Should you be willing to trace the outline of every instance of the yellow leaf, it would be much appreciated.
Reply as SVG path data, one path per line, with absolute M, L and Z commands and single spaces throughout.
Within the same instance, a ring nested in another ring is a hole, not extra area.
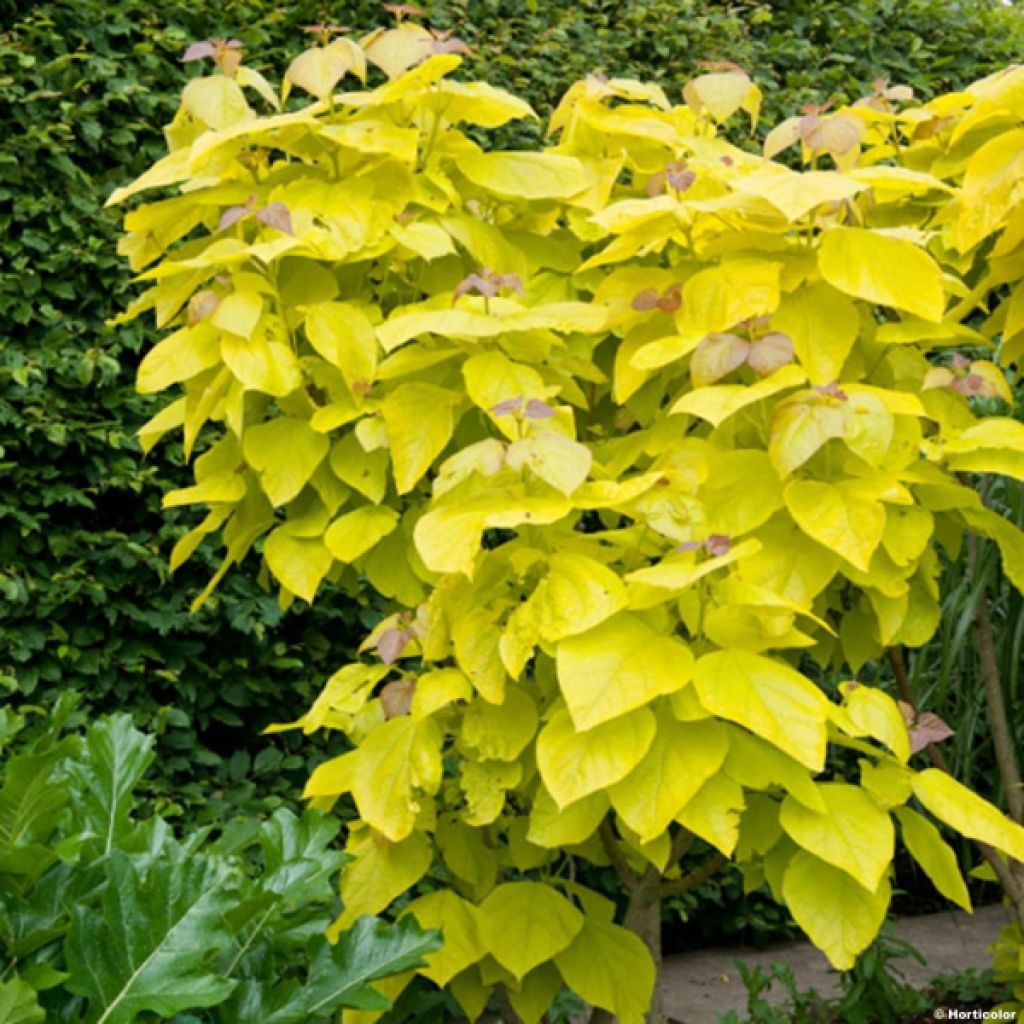
M 243 450 L 246 462 L 260 474 L 261 485 L 271 504 L 276 507 L 287 503 L 297 496 L 309 481 L 329 451 L 329 442 L 325 436 L 314 431 L 305 420 L 294 417 L 279 417 L 250 428 L 244 433 Z
M 756 402 L 805 383 L 806 378 L 802 370 L 794 364 L 788 364 L 753 385 L 720 385 L 701 388 L 688 392 L 670 407 L 670 414 L 686 413 L 703 419 L 717 426 L 742 409 Z
M 867 187 L 850 177 L 834 171 L 806 171 L 800 174 L 780 164 L 766 162 L 752 173 L 737 177 L 731 184 L 739 191 L 765 199 L 790 221 L 796 221 L 815 208 L 826 203 L 836 203 L 850 198 Z
M 414 532 L 416 547 L 428 568 L 436 572 L 472 574 L 474 559 L 479 549 L 482 532 L 486 528 L 513 528 L 524 523 L 541 525 L 556 522 L 571 511 L 570 503 L 561 495 L 524 495 L 507 492 L 490 494 L 442 505 L 433 509 L 417 522 Z
M 475 185 L 505 197 L 536 200 L 541 199 L 569 199 L 591 186 L 591 176 L 584 164 L 576 158 L 562 154 L 508 151 L 467 155 L 458 161 L 458 170 Z
M 280 99 L 264 76 L 257 71 L 244 65 L 237 68 L 235 75 L 235 80 L 239 85 L 254 88 L 267 103 L 276 111 L 280 111 Z
M 377 914 L 384 910 L 399 896 L 415 885 L 431 866 L 433 855 L 430 839 L 421 832 L 413 832 L 401 842 L 391 842 L 373 833 L 371 829 L 363 827 L 353 830 L 346 851 L 352 858 L 341 876 L 341 896 L 345 909 L 332 930 L 345 930 L 360 916 Z
M 610 922 L 602 922 L 587 916 L 582 929 L 570 945 L 555 956 L 555 962 L 567 986 L 590 1004 L 612 1013 L 620 1024 L 642 1024 L 651 1003 L 655 981 L 655 968 L 649 952 L 643 942 L 636 934 Z
M 200 324 L 195 326 L 182 328 L 162 340 L 149 350 L 139 366 L 137 378 L 137 389 L 141 394 L 158 393 L 173 384 L 189 380 L 220 362 L 220 337 L 208 325 Z
M 787 476 L 796 470 L 830 440 L 844 437 L 848 415 L 846 407 L 829 401 L 808 396 L 806 401 L 797 396 L 777 406 L 771 425 L 769 448 L 769 455 L 774 466 L 782 476 Z
M 938 829 L 928 820 L 908 807 L 896 807 L 894 813 L 901 826 L 903 840 L 910 853 L 932 881 L 938 891 L 968 912 L 972 910 L 971 900 L 954 851 L 942 838 Z
M 423 673 L 417 680 L 412 702 L 411 713 L 413 718 L 417 720 L 428 717 L 436 711 L 456 701 L 469 701 L 472 697 L 472 687 L 466 675 L 458 669 L 446 668 Z
M 771 320 L 771 327 L 788 335 L 792 339 L 796 357 L 813 385 L 825 385 L 840 378 L 842 369 L 856 341 L 860 328 L 860 320 L 857 309 L 853 302 L 839 291 L 827 284 L 821 282 L 803 286 L 785 296 Z
M 508 986 L 508 999 L 513 1010 L 524 1024 L 540 1024 L 557 996 L 564 988 L 564 981 L 553 963 L 544 963 L 533 969 L 520 981 L 518 987 Z
M 1003 222 L 1015 200 L 1024 167 L 1024 129 L 1018 128 L 998 134 L 983 143 L 972 155 L 966 166 L 962 187 L 963 196 L 958 216 L 953 227 L 953 239 L 961 252 L 966 252 L 998 228 Z
M 386 476 L 389 459 L 387 450 L 381 449 L 370 452 L 365 450 L 354 433 L 348 433 L 332 449 L 330 455 L 330 467 L 337 477 L 374 503 L 379 503 L 383 498 L 387 488 Z
M 568 900 L 551 887 L 538 882 L 521 881 L 498 885 L 478 907 L 479 931 L 484 947 L 496 961 L 520 979 L 535 967 L 549 960 L 568 946 L 583 927 L 583 916 Z
M 168 431 L 181 427 L 184 422 L 187 400 L 183 397 L 164 407 L 139 428 L 137 433 L 143 452 L 148 453 Z
M 656 732 L 655 716 L 647 709 L 642 708 L 583 732 L 577 732 L 568 711 L 560 710 L 548 721 L 538 736 L 536 749 L 537 765 L 546 788 L 560 808 L 608 788 L 626 776 L 639 762 L 648 750 Z
M 435 39 L 424 27 L 413 22 L 402 22 L 393 29 L 375 33 L 363 41 L 363 48 L 367 59 L 383 70 L 388 77 L 394 79 L 413 66 L 428 57 L 433 51 Z
M 332 555 L 340 561 L 350 563 L 372 548 L 384 537 L 391 533 L 398 524 L 398 514 L 393 508 L 377 506 L 365 506 L 341 516 L 330 525 L 324 536 L 324 542 Z
M 522 766 L 517 762 L 508 763 L 490 762 L 480 763 L 463 759 L 460 768 L 460 787 L 465 797 L 466 806 L 462 813 L 463 821 L 472 826 L 484 826 L 492 824 L 501 813 L 505 806 L 507 791 L 519 783 L 522 776 Z
M 245 482 L 239 474 L 210 476 L 193 486 L 174 490 L 164 495 L 162 502 L 163 508 L 172 508 L 190 504 L 229 502 L 233 503 L 242 500 L 246 492 Z
M 788 796 L 782 803 L 779 820 L 783 828 L 796 843 L 822 860 L 844 871 L 868 890 L 875 891 L 891 863 L 894 853 L 894 830 L 889 816 L 859 787 L 843 783 L 825 783 L 818 786 L 826 810 L 817 813 Z
M 761 259 L 730 259 L 717 266 L 700 271 L 689 278 L 684 286 L 682 304 L 685 328 L 705 334 L 724 331 L 749 318 L 773 312 L 779 303 L 780 264 Z
M 358 747 L 352 773 L 352 793 L 362 819 L 393 842 L 399 842 L 412 834 L 419 806 L 413 791 L 419 787 L 434 791 L 440 783 L 440 733 L 432 719 L 417 721 L 408 716 L 398 716 L 374 727 Z
M 386 426 L 390 443 L 394 476 L 399 495 L 410 491 L 433 464 L 450 440 L 454 427 L 453 407 L 459 399 L 454 392 L 421 382 L 410 382 L 401 385 L 385 397 L 381 407 L 381 415 Z
M 490 413 L 500 403 L 520 398 L 525 402 L 531 399 L 545 399 L 549 393 L 540 374 L 533 367 L 514 362 L 497 349 L 472 356 L 461 366 L 469 397 L 477 407 Z M 519 424 L 514 416 L 491 413 L 491 419 L 508 438 L 513 439 L 519 436 Z
M 219 303 L 211 318 L 213 325 L 236 336 L 247 339 L 251 338 L 259 322 L 263 309 L 263 299 L 259 292 L 249 289 L 241 289 L 232 292 Z
M 333 560 L 330 553 L 318 538 L 298 537 L 289 532 L 286 525 L 269 534 L 264 544 L 264 556 L 271 573 L 286 589 L 310 603 L 314 600 L 317 588 L 331 566 Z
M 427 966 L 418 971 L 436 984 L 443 987 L 456 975 L 481 959 L 486 953 L 479 934 L 477 908 L 451 891 L 440 890 L 419 897 L 407 905 L 403 913 L 412 914 L 422 928 L 436 930 L 442 933 L 443 945 L 438 951 L 426 957 Z
M 530 105 L 512 94 L 482 82 L 461 82 L 450 80 L 444 80 L 438 84 L 436 108 L 449 123 L 465 122 L 490 128 L 499 127 L 513 119 L 537 117 Z
M 479 758 L 488 760 L 513 761 L 518 757 L 533 738 L 537 728 L 538 718 L 536 707 L 529 693 L 521 687 L 512 686 L 506 689 L 502 703 L 494 703 L 478 698 L 467 707 L 463 715 L 459 739 Z
M 714 714 L 746 727 L 814 771 L 822 771 L 824 764 L 828 702 L 818 688 L 802 675 L 782 662 L 745 651 L 717 651 L 702 657 L 696 663 L 694 682 L 700 702 Z
M 721 72 L 714 72 L 698 76 L 687 83 L 683 91 L 684 99 L 695 112 L 700 113 L 706 110 L 713 120 L 721 124 L 740 109 L 747 111 L 755 125 L 762 93 L 743 70 L 733 69 Z
M 294 57 L 285 74 L 286 81 L 298 86 L 318 99 L 323 100 L 329 97 L 337 84 L 349 71 L 361 78 L 365 78 L 365 60 L 362 49 L 348 39 L 340 38 L 324 47 L 313 47 Z
M 705 576 L 760 550 L 761 542 L 755 539 L 749 539 L 731 548 L 728 553 L 697 562 L 685 555 L 667 557 L 655 565 L 629 573 L 626 578 L 628 582 L 675 590 L 684 590 Z
M 506 454 L 506 461 L 510 468 L 521 471 L 525 466 L 537 477 L 567 496 L 573 494 L 585 481 L 590 470 L 592 462 L 591 452 L 585 445 L 557 433 L 539 433 L 510 444 Z
M 722 774 L 717 774 L 709 778 L 693 797 L 677 814 L 676 820 L 687 829 L 718 849 L 727 856 L 731 855 L 738 841 L 740 816 L 745 806 L 743 789 L 732 779 Z
M 374 380 L 377 368 L 378 346 L 375 331 L 365 311 L 354 303 L 326 302 L 307 307 L 305 318 L 305 329 L 310 342 L 319 354 L 340 370 L 350 388 L 357 393 L 360 389 L 357 383 L 364 387 Z
M 245 99 L 242 90 L 236 82 L 222 74 L 213 76 L 196 78 L 188 82 L 182 92 L 182 107 L 209 128 L 220 131 L 231 128 L 253 117 L 253 113 Z
M 845 687 L 845 709 L 851 721 L 860 731 L 853 735 L 868 735 L 884 743 L 902 763 L 906 763 L 910 755 L 910 744 L 906 726 L 898 705 L 890 696 L 880 689 L 865 685 L 853 685 Z
M 665 717 L 659 719 L 657 735 L 644 758 L 631 773 L 611 790 L 612 805 L 628 827 L 636 832 L 642 842 L 652 842 L 665 831 L 683 807 L 692 799 L 703 784 L 721 768 L 729 747 L 724 727 L 713 720 L 695 723 L 681 723 Z
M 875 303 L 904 310 L 936 323 L 942 320 L 945 304 L 941 270 L 932 257 L 921 248 L 908 241 L 863 228 L 833 227 L 823 235 L 819 256 L 819 268 L 825 281 L 846 294 Z
M 837 970 L 849 970 L 854 966 L 857 957 L 875 938 L 884 920 L 891 893 L 888 881 L 882 880 L 875 891 L 868 890 L 854 881 L 844 872 L 801 850 L 792 859 L 783 876 L 783 897 L 797 923 Z
M 586 556 L 569 553 L 557 553 L 550 558 L 548 576 L 538 584 L 530 601 L 532 612 L 540 638 L 551 643 L 590 630 L 626 606 L 627 600 L 625 589 L 619 577 L 605 566 Z
M 967 837 L 990 845 L 1019 861 L 1024 861 L 1024 828 L 1013 822 L 992 805 L 944 772 L 930 767 L 912 778 L 913 792 L 927 810 L 940 820 Z
M 786 504 L 794 520 L 803 531 L 824 546 L 834 551 L 862 571 L 868 572 L 872 556 L 880 543 L 885 528 L 886 512 L 880 501 L 858 487 L 858 481 L 841 481 L 836 484 L 807 480 L 795 480 L 788 484 L 784 492 Z
M 506 674 L 500 656 L 500 640 L 494 621 L 494 614 L 482 607 L 462 607 L 449 616 L 450 628 L 456 662 L 469 678 L 477 692 L 490 704 L 501 704 L 505 699 Z
M 291 348 L 280 342 L 268 341 L 258 334 L 248 339 L 232 334 L 224 334 L 221 344 L 221 356 L 234 376 L 249 390 L 259 391 L 272 396 L 281 397 L 289 395 L 302 385 L 302 376 L 298 362 Z
M 550 849 L 581 844 L 592 836 L 609 809 L 609 800 L 604 791 L 598 791 L 575 801 L 566 807 L 559 807 L 545 788 L 540 787 L 534 798 L 530 815 L 527 838 L 531 843 Z
M 389 230 L 391 235 L 405 249 L 429 262 L 450 254 L 454 254 L 455 250 L 451 236 L 438 225 L 423 221 L 417 221 L 407 224 L 395 223 Z
M 694 657 L 681 641 L 657 632 L 637 616 L 620 612 L 592 629 L 560 641 L 557 651 L 557 668 L 559 684 L 576 728 L 586 730 L 643 706 L 659 696 L 670 694 L 682 688 L 690 679 Z

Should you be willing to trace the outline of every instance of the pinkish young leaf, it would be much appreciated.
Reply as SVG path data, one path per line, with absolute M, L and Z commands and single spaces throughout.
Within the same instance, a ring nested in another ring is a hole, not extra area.
M 848 401 L 848 395 L 839 388 L 837 381 L 833 381 L 825 385 L 818 385 L 814 386 L 814 390 L 822 396 L 831 398 L 838 401 Z
M 713 333 L 706 336 L 697 347 L 691 359 L 690 368 L 691 381 L 694 387 L 703 387 L 714 383 L 742 366 L 747 359 L 751 345 L 738 335 L 731 333 Z
M 676 553 L 688 553 L 700 550 L 702 546 L 699 542 L 691 540 L 678 545 L 674 550 Z
M 383 663 L 389 665 L 394 663 L 400 656 L 412 638 L 410 632 L 392 627 L 383 632 L 377 642 L 377 653 Z
M 677 191 L 686 191 L 693 183 L 696 179 L 696 174 L 692 171 L 688 169 L 685 161 L 677 161 L 669 164 L 666 172 L 668 184 Z
M 496 296 L 499 291 L 499 286 L 492 278 L 473 272 L 457 285 L 453 293 L 453 303 L 462 296 L 474 291 L 488 298 Z M 488 274 L 485 269 L 484 275 Z
M 191 44 L 180 59 L 181 62 L 188 62 L 206 58 L 213 58 L 215 54 L 215 47 L 213 42 L 209 40 L 204 40 Z
M 293 230 L 290 212 L 285 204 L 278 202 L 273 202 L 255 213 L 256 218 L 263 223 L 280 231 L 287 234 L 293 234 Z
M 556 414 L 554 409 L 544 401 L 537 399 L 530 399 L 527 403 L 524 412 L 526 419 L 546 419 L 554 417 Z
M 521 397 L 510 398 L 502 401 L 493 406 L 490 411 L 495 415 L 501 416 L 506 415 L 514 415 L 518 414 L 523 404 L 523 398 Z
M 234 206 L 229 208 L 223 212 L 220 219 L 218 229 L 223 230 L 231 226 L 250 214 L 252 212 L 255 202 L 255 196 L 250 196 L 245 204 Z
M 958 352 L 952 353 L 951 363 L 954 370 L 961 373 L 967 370 L 970 365 L 970 360 L 962 354 Z
M 673 312 L 679 309 L 682 303 L 681 294 L 681 286 L 678 284 L 674 284 L 667 287 L 659 298 L 656 304 L 659 309 L 665 312 Z
M 431 45 L 432 51 L 436 54 L 445 54 L 458 53 L 469 55 L 474 51 L 461 39 L 454 36 L 450 36 L 446 33 L 440 33 L 434 32 L 435 39 Z
M 748 365 L 762 376 L 766 376 L 793 361 L 794 353 L 793 343 L 789 336 L 781 332 L 770 332 L 752 343 L 747 358 Z
M 968 373 L 965 377 L 955 377 L 950 384 L 953 389 L 966 397 L 978 396 L 987 397 L 993 397 L 994 389 L 983 377 L 975 373 Z
M 931 743 L 940 742 L 953 736 L 955 732 L 940 717 L 932 712 L 925 712 L 917 716 L 917 720 L 909 730 L 912 752 L 916 753 L 922 750 Z
M 716 556 L 721 556 L 728 553 L 731 547 L 731 536 L 723 534 L 711 534 L 705 540 L 703 545 L 705 550 L 709 555 Z
M 409 714 L 416 687 L 417 679 L 413 676 L 404 676 L 403 678 L 390 682 L 382 688 L 379 696 L 386 718 L 389 719 Z
M 188 304 L 187 319 L 188 326 L 192 326 L 213 314 L 221 301 L 220 295 L 209 289 L 203 289 L 194 294 Z
M 500 288 L 506 288 L 514 291 L 521 296 L 525 294 L 524 284 L 518 274 L 511 272 L 494 276 L 493 279 Z
M 653 288 L 648 288 L 637 293 L 633 298 L 631 302 L 631 308 L 636 311 L 648 311 L 657 307 L 660 297 L 658 291 Z

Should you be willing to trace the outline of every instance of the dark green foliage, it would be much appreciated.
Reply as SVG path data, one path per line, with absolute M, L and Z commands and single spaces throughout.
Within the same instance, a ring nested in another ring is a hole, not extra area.
M 49 720 L 34 728 L 9 711 L 0 716 L 0 736 L 22 731 L 3 765 L 0 809 L 0 945 L 5 971 L 0 986 L 0 1020 L 5 1022 L 76 1021 L 127 1024 L 138 1019 L 182 1020 L 181 1011 L 192 1010 L 188 1020 L 229 1024 L 311 1024 L 335 1019 L 340 1006 L 387 1010 L 389 1004 L 370 984 L 413 967 L 439 945 L 436 934 L 419 931 L 411 917 L 390 928 L 364 917 L 332 947 L 322 933 L 340 909 L 334 880 L 345 855 L 332 849 L 339 823 L 310 810 L 298 817 L 282 807 L 270 819 L 236 818 L 214 841 L 211 829 L 195 829 L 179 840 L 163 818 L 142 815 L 135 791 L 153 762 L 153 738 L 136 730 L 127 714 L 98 718 L 85 733 L 65 731 L 75 720 L 72 701 L 64 699 Z
M 868 0 L 851 4 L 829 0 L 626 0 L 554 0 L 453 0 L 427 5 L 437 24 L 452 29 L 476 49 L 474 75 L 507 87 L 529 99 L 543 116 L 572 82 L 593 71 L 657 81 L 676 99 L 684 82 L 698 72 L 701 61 L 730 61 L 752 73 L 766 93 L 762 120 L 769 126 L 796 112 L 800 104 L 855 99 L 870 92 L 870 84 L 877 76 L 913 86 L 923 97 L 961 86 L 1020 58 L 1024 33 L 1023 17 L 995 0 Z M 518 128 L 519 141 L 539 137 L 541 127 Z

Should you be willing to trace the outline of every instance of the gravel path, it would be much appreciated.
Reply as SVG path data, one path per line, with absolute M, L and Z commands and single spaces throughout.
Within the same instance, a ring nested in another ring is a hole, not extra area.
M 666 958 L 663 974 L 665 1012 L 683 1024 L 715 1024 L 717 1014 L 746 1008 L 746 992 L 732 960 L 737 957 L 750 967 L 760 967 L 767 972 L 772 963 L 786 963 L 793 969 L 800 989 L 815 987 L 823 996 L 834 994 L 838 989 L 836 975 L 831 972 L 823 955 L 807 942 L 793 942 L 756 952 L 737 948 L 708 950 Z M 922 952 L 929 962 L 924 967 L 911 957 L 897 962 L 908 983 L 924 988 L 935 975 L 975 967 L 981 970 L 992 965 L 987 949 L 1007 917 L 1001 906 L 988 906 L 968 915 L 958 911 L 903 919 L 896 922 L 896 933 Z M 783 1000 L 784 996 L 777 985 L 768 999 Z

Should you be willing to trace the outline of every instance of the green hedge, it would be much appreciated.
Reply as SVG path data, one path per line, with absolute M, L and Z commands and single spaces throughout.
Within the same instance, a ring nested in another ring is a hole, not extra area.
M 106 329 L 103 322 L 124 306 L 133 289 L 115 247 L 117 222 L 101 205 L 112 188 L 139 173 L 162 149 L 160 126 L 171 117 L 185 72 L 177 59 L 189 41 L 226 34 L 242 38 L 253 62 L 277 80 L 288 59 L 306 43 L 300 26 L 325 18 L 363 30 L 382 22 L 378 3 L 266 2 L 259 0 L 52 0 L 36 3 L 1 1 L 0 80 L 5 102 L 0 112 L 0 474 L 0 678 L 24 700 L 47 702 L 63 687 L 81 687 L 95 712 L 127 708 L 161 732 L 161 787 L 172 797 L 207 801 L 207 814 L 217 813 L 216 786 L 228 786 L 236 803 L 291 787 L 307 773 L 299 757 L 257 738 L 262 724 L 299 713 L 325 674 L 338 663 L 372 611 L 346 601 L 278 613 L 274 600 L 250 583 L 251 571 L 230 576 L 218 600 L 194 617 L 187 606 L 211 569 L 200 558 L 169 581 L 164 559 L 186 522 L 159 512 L 160 492 L 185 481 L 178 452 L 162 449 L 144 461 L 131 435 L 150 413 L 149 401 L 133 394 L 132 379 L 147 327 Z M 766 92 L 766 121 L 782 116 L 779 103 L 855 97 L 877 75 L 912 84 L 924 95 L 953 87 L 1018 58 L 1024 39 L 1019 13 L 983 0 L 868 0 L 860 3 L 663 0 L 585 0 L 575 3 L 511 0 L 452 0 L 427 5 L 432 25 L 453 30 L 474 48 L 472 73 L 528 96 L 543 117 L 568 83 L 593 70 L 656 79 L 675 91 L 703 59 L 732 60 L 753 71 Z M 539 124 L 512 129 L 506 141 L 527 146 L 540 135 Z

